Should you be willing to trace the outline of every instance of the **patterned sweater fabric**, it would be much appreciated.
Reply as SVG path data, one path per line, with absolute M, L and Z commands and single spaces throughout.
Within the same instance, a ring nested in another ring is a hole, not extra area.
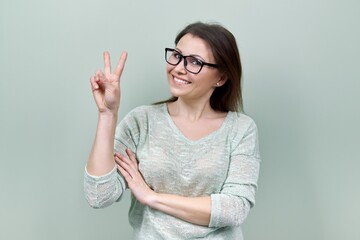
M 168 113 L 166 104 L 143 106 L 138 107 L 131 111 L 117 126 L 114 145 L 114 151 L 126 155 L 125 149 L 129 148 L 134 152 L 139 163 L 139 168 L 146 182 L 155 192 L 172 194 L 189 197 L 204 196 L 211 196 L 211 218 L 208 226 L 201 226 L 193 224 L 140 204 L 132 195 L 129 213 L 129 221 L 133 229 L 133 239 L 157 240 L 162 239 L 243 239 L 241 225 L 254 205 L 260 164 L 260 159 L 257 128 L 253 120 L 244 114 L 236 112 L 228 112 L 227 116 L 219 129 L 198 140 L 194 141 L 187 139 L 176 126 Z M 126 182 L 115 167 L 111 172 L 103 176 L 91 176 L 85 169 L 84 182 L 84 188 L 86 199 L 93 208 L 103 208 L 110 205 L 119 200 L 127 187 Z

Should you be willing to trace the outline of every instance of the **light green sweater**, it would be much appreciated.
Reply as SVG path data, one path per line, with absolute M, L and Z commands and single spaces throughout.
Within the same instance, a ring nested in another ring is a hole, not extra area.
M 252 119 L 241 113 L 229 112 L 220 128 L 204 138 L 194 141 L 187 139 L 176 126 L 168 113 L 166 104 L 136 107 L 120 123 L 117 128 L 114 147 L 115 151 L 124 154 L 127 147 L 135 153 L 139 163 L 139 168 L 147 183 L 155 192 L 173 194 L 191 197 L 207 195 L 211 197 L 212 206 L 209 226 L 201 226 L 190 223 L 140 204 L 133 196 L 129 213 L 129 221 L 133 229 L 134 239 L 156 240 L 165 239 L 233 239 L 243 239 L 241 225 L 247 216 L 250 209 L 255 203 L 255 195 L 260 163 L 257 129 Z M 91 176 L 85 171 L 84 189 L 86 197 L 90 205 L 95 208 L 103 208 L 119 200 L 126 187 L 126 181 L 115 168 L 109 173 L 100 177 Z

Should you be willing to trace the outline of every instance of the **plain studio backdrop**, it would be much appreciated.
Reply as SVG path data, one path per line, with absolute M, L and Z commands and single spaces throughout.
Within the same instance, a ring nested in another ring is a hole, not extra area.
M 243 84 L 245 112 L 255 120 L 259 128 L 262 161 L 256 205 L 243 225 L 245 240 L 274 239 L 279 240 L 322 239 L 326 240 L 349 239 L 360 239 L 360 173 L 359 137 L 360 133 L 360 76 L 359 72 L 360 4 L 359 0 L 273 0 L 228 0 L 170 1 L 104 0 L 100 1 L 70 0 L 0 0 L 0 147 L 0 239 L 54 240 L 59 239 L 130 239 L 131 231 L 127 218 L 130 195 L 128 191 L 121 202 L 102 210 L 91 209 L 83 196 L 83 172 L 94 137 L 97 119 L 97 110 L 91 94 L 89 79 L 96 69 L 103 69 L 102 51 L 109 50 L 114 66 L 125 49 L 129 54 L 121 82 L 122 92 L 120 119 L 132 108 L 164 99 L 169 96 L 165 72 L 164 47 L 173 47 L 176 34 L 186 25 L 194 21 L 219 22 L 229 29 L 236 37 L 240 51 L 244 70 Z

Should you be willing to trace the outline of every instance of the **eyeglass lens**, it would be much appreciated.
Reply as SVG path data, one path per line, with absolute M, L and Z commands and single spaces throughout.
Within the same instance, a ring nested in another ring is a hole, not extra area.
M 174 65 L 176 65 L 180 63 L 183 58 L 184 58 L 184 65 L 186 70 L 193 73 L 199 73 L 201 69 L 203 64 L 202 61 L 201 61 L 195 57 L 189 56 L 184 57 L 184 56 L 175 50 L 169 49 L 167 49 L 166 52 L 166 60 L 169 64 Z

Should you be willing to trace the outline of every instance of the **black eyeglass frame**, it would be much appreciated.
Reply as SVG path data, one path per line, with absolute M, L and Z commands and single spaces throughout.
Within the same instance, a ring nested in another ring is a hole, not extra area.
M 202 69 L 204 65 L 209 66 L 214 68 L 218 68 L 218 66 L 217 64 L 209 63 L 206 62 L 200 59 L 199 59 L 192 55 L 183 56 L 180 52 L 175 49 L 169 48 L 165 48 L 165 59 L 168 64 L 175 66 L 178 65 L 184 58 L 184 68 L 189 72 L 194 74 L 198 74 Z M 187 57 L 191 57 L 195 58 L 201 63 L 199 71 L 195 72 L 188 70 L 186 66 L 187 66 Z M 178 61 L 176 64 L 172 63 L 169 62 L 167 58 L 167 53 L 168 51 L 175 52 L 181 57 L 179 59 L 178 57 Z

